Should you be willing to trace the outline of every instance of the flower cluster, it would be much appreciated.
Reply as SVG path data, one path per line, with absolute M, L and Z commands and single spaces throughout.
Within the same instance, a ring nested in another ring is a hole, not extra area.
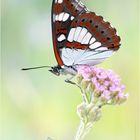
M 120 77 L 117 75 L 111 70 L 105 70 L 102 68 L 98 68 L 95 66 L 78 66 L 77 69 L 78 73 L 77 78 L 78 83 L 82 89 L 86 90 L 86 92 L 92 92 L 92 93 L 94 97 L 92 97 L 90 98 L 94 101 L 93 102 L 96 100 L 100 101 L 100 103 L 105 104 L 105 103 L 110 104 L 120 104 L 126 101 L 128 94 L 124 94 L 124 92 L 125 86 L 120 83 L 121 81 Z
M 125 86 L 121 84 L 121 80 L 119 76 L 115 74 L 112 70 L 104 70 L 103 68 L 99 68 L 95 66 L 77 66 L 77 69 L 78 73 L 76 77 L 77 81 L 77 84 L 80 89 L 83 97 L 83 101 L 77 108 L 77 113 L 80 118 L 81 121 L 80 126 L 78 130 L 76 135 L 75 140 L 79 140 L 83 138 L 89 132 L 93 126 L 93 124 L 101 118 L 101 108 L 105 105 L 118 105 L 126 101 L 128 94 L 124 94 Z

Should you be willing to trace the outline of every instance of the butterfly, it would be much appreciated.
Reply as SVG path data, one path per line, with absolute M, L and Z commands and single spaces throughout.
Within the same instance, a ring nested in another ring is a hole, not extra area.
M 76 71 L 76 66 L 79 65 L 94 65 L 98 64 L 102 62 L 107 58 L 109 57 L 120 48 L 120 38 L 117 34 L 117 33 L 116 29 L 111 26 L 110 23 L 105 21 L 102 16 L 98 16 L 93 12 L 89 11 L 83 3 L 79 0 L 53 0 L 52 7 L 52 32 L 53 44 L 54 52 L 58 65 L 58 66 L 52 68 L 51 72 L 52 72 L 57 75 L 59 75 L 62 73 L 69 73 L 73 75 L 75 75 Z
M 102 62 L 109 57 L 120 48 L 120 38 L 117 34 L 117 33 L 116 29 L 112 27 L 110 23 L 105 21 L 102 16 L 99 16 L 95 13 L 88 10 L 86 6 L 79 0 L 53 0 L 52 5 L 52 12 L 51 16 L 52 20 L 52 30 L 53 46 L 55 57 L 57 61 L 58 65 L 53 67 L 51 67 L 51 72 L 56 75 L 65 74 L 76 75 L 77 72 L 76 67 L 79 65 L 94 65 L 98 64 Z M 69 81 L 68 79 L 67 82 Z

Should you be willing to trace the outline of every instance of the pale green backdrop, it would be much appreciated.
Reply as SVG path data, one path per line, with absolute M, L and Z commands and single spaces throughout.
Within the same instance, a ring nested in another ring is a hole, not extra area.
M 56 65 L 56 61 L 54 57 L 52 46 L 51 27 L 51 23 L 50 19 L 51 13 L 51 6 L 52 0 L 2 0 L 2 16 L 1 14 L 2 21 L 2 86 L 1 95 L 2 99 L 1 108 L 1 116 L 0 114 L 1 122 L 1 140 L 45 140 L 49 135 L 57 140 L 72 140 L 75 134 L 77 127 L 79 124 L 79 120 L 76 114 L 76 107 L 82 100 L 80 92 L 77 88 L 67 84 L 64 81 L 65 77 L 57 77 L 48 72 L 47 69 L 43 69 L 24 72 L 20 70 L 22 67 L 41 65 Z M 112 57 L 100 65 L 101 66 L 107 69 L 112 69 L 121 76 L 123 82 L 126 86 L 126 92 L 129 92 L 129 98 L 127 102 L 120 106 L 112 106 L 103 108 L 102 119 L 96 123 L 91 133 L 86 138 L 86 140 L 138 140 L 138 86 L 138 15 L 138 0 L 81 0 L 90 10 L 95 11 L 98 15 L 102 15 L 105 19 L 109 21 L 117 28 L 118 32 L 122 39 L 122 45 L 120 50 Z

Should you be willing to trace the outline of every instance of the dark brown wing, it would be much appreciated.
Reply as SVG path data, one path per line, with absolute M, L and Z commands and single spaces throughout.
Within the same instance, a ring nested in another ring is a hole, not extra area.
M 69 32 L 72 21 L 79 15 L 83 14 L 83 13 L 87 12 L 87 10 L 85 6 L 79 1 L 81 0 L 53 0 L 52 9 L 52 31 L 53 43 L 55 56 L 57 61 L 59 65 L 63 65 L 63 62 L 60 56 L 61 52 L 60 53 L 60 48 L 64 47 L 67 41 L 67 39 L 66 41 Z

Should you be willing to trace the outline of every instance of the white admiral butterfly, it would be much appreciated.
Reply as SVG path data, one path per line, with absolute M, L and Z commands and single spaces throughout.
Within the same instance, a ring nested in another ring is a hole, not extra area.
M 111 26 L 109 22 L 104 21 L 103 17 L 97 15 L 93 12 L 91 12 L 87 9 L 85 5 L 82 4 L 80 0 L 53 0 L 52 9 L 52 32 L 54 51 L 56 59 L 58 63 L 58 66 L 53 67 L 52 66 L 50 71 L 55 74 L 58 75 L 66 73 L 67 74 L 75 75 L 77 71 L 76 70 L 76 66 L 79 65 L 95 65 L 100 63 L 110 56 L 116 51 L 119 49 L 120 45 L 120 38 L 116 33 L 116 29 L 112 27 Z M 41 67 L 37 67 L 35 68 L 39 68 Z M 28 69 L 23 69 L 26 70 Z
M 103 17 L 99 16 L 97 16 L 94 12 L 90 12 L 86 7 L 86 6 L 82 4 L 80 0 L 53 0 L 52 9 L 52 29 L 53 43 L 55 56 L 58 63 L 58 66 L 53 68 L 51 71 L 55 74 L 59 75 L 61 71 L 65 71 L 66 73 L 75 74 L 76 70 L 75 67 L 78 65 L 95 65 L 100 63 L 107 58 L 111 56 L 114 52 L 118 50 L 120 46 L 120 37 L 116 35 L 116 29 L 111 27 L 110 23 L 103 20 Z

